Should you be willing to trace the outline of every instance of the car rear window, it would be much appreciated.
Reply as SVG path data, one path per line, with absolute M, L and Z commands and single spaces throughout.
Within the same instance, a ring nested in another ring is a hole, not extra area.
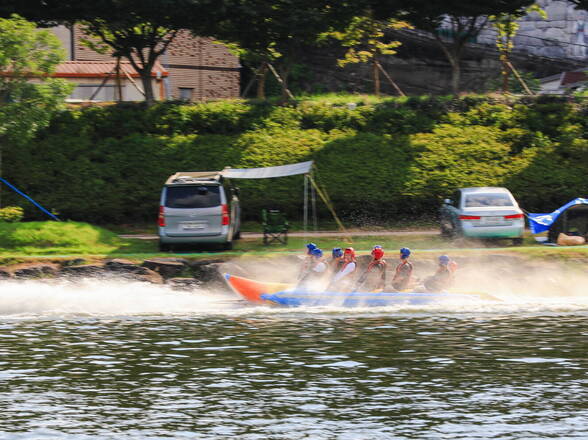
M 511 199 L 508 194 L 500 193 L 493 193 L 491 194 L 472 194 L 466 195 L 465 202 L 465 207 L 494 207 L 513 206 L 513 203 Z
M 205 208 L 218 206 L 221 204 L 220 193 L 220 187 L 215 185 L 205 186 L 183 186 L 167 187 L 165 206 L 171 208 Z

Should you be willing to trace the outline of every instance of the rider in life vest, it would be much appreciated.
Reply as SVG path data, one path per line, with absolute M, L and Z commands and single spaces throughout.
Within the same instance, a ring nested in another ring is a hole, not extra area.
M 341 268 L 344 263 L 343 256 L 343 250 L 339 247 L 337 247 L 332 249 L 332 257 L 329 261 L 328 263 L 330 272 L 333 274 L 339 272 Z
M 386 280 L 386 270 L 387 262 L 383 259 L 384 253 L 381 245 L 375 245 L 371 253 L 372 260 L 368 265 L 366 269 L 357 282 L 355 291 L 360 290 L 371 292 L 372 291 L 381 291 L 384 289 Z
M 435 273 L 424 281 L 424 285 L 427 291 L 432 292 L 440 292 L 445 290 L 453 285 L 455 272 L 458 266 L 456 262 L 452 260 L 446 255 L 439 256 L 439 265 Z
M 344 250 L 343 257 L 343 263 L 339 271 L 335 273 L 329 285 L 328 290 L 332 290 L 343 291 L 350 286 L 352 275 L 355 271 L 357 266 L 355 252 L 353 248 L 349 247 Z
M 400 262 L 396 267 L 394 276 L 392 282 L 392 287 L 397 291 L 401 291 L 409 288 L 412 280 L 413 265 L 408 261 L 408 259 L 411 253 L 410 249 L 404 247 L 400 249 Z
M 319 290 L 317 289 L 321 286 L 317 286 L 323 279 L 328 267 L 326 263 L 323 260 L 323 254 L 322 250 L 316 247 L 310 251 L 309 262 L 309 266 L 307 271 L 300 280 L 297 287 L 307 289 Z
M 303 276 L 305 276 L 309 270 L 312 264 L 312 255 L 311 253 L 313 250 L 318 248 L 316 244 L 312 243 L 307 243 L 309 244 L 306 244 L 307 251 L 303 261 L 301 265 L 300 270 L 298 275 L 298 279 L 301 280 Z

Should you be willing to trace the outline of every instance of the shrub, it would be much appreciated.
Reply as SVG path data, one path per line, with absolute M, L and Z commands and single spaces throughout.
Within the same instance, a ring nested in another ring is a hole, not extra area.
M 165 102 L 149 107 L 133 104 L 71 109 L 56 116 L 51 125 L 34 140 L 18 148 L 6 148 L 6 177 L 46 207 L 57 209 L 63 218 L 97 223 L 155 220 L 161 187 L 168 176 L 177 171 L 221 170 L 225 167 L 260 167 L 315 160 L 317 182 L 326 189 L 338 212 L 356 220 L 365 216 L 380 217 L 429 213 L 437 210 L 439 201 L 457 187 L 485 185 L 508 186 L 526 209 L 548 211 L 573 197 L 588 195 L 588 151 L 588 103 L 549 98 L 509 98 L 474 95 L 461 98 L 445 97 L 389 98 L 362 104 L 351 110 L 341 98 L 332 105 L 322 100 L 305 100 L 295 105 L 281 106 L 241 101 L 229 101 L 192 105 Z M 285 210 L 289 216 L 299 216 L 302 210 L 302 176 L 287 178 L 236 182 L 241 189 L 245 217 L 257 218 L 262 207 L 275 207 Z M 20 202 L 17 195 L 6 193 L 5 198 L 12 205 Z M 31 217 L 42 218 L 42 213 L 32 212 Z
M 20 222 L 24 215 L 24 211 L 21 207 L 15 206 L 8 206 L 0 209 L 0 222 L 6 222 L 11 223 Z

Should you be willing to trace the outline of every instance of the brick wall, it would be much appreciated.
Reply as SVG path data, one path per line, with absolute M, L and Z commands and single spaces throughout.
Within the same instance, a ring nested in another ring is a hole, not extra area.
M 210 38 L 194 37 L 187 31 L 182 31 L 170 45 L 166 53 L 159 58 L 160 62 L 169 73 L 169 77 L 165 81 L 170 99 L 180 99 L 180 89 L 185 89 L 186 94 L 191 91 L 191 100 L 195 101 L 202 100 L 230 98 L 238 98 L 240 91 L 240 66 L 238 58 L 230 53 L 224 45 L 214 43 Z M 75 31 L 76 42 L 73 56 L 75 60 L 99 61 L 104 60 L 113 60 L 109 55 L 101 55 L 82 45 L 81 41 L 83 34 L 78 26 Z

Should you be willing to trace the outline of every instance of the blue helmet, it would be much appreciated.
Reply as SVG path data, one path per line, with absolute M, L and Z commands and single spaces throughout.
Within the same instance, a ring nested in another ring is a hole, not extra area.
M 343 252 L 342 248 L 338 247 L 332 249 L 332 254 L 333 258 L 339 258 L 343 256 Z
M 313 243 L 308 243 L 306 246 L 308 255 L 309 254 L 311 254 L 312 250 L 316 249 L 317 247 L 317 245 Z
M 320 258 L 324 255 L 323 254 L 322 250 L 316 247 L 310 251 L 310 255 L 314 257 Z
M 374 244 L 373 249 L 382 249 L 382 246 L 380 245 L 375 245 Z
M 402 259 L 404 259 L 408 258 L 411 254 L 411 252 L 409 248 L 404 247 L 400 249 L 400 254 Z
M 444 266 L 449 264 L 450 260 L 450 259 L 447 255 L 443 255 L 439 257 L 439 263 Z

